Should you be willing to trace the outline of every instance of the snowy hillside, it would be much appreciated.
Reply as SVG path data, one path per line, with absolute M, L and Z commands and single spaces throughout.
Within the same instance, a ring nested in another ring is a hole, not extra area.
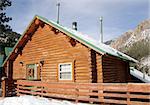
M 141 40 L 145 40 L 143 39 L 148 40 L 150 37 L 150 29 L 146 29 L 142 31 L 138 34 L 137 35 L 133 35 L 136 33 L 131 33 L 134 34 L 130 36 L 132 37 L 128 37 L 130 38 L 124 43 L 122 47 L 126 47 L 124 46 L 128 47 L 132 46 L 132 44 Z
M 123 34 L 118 38 L 111 43 L 110 46 L 121 51 L 122 52 L 123 52 L 132 57 L 138 60 L 140 62 L 131 66 L 133 66 L 137 68 L 139 70 L 144 73 L 145 71 L 150 77 L 150 62 L 149 64 L 150 60 L 150 19 L 149 19 L 147 20 L 146 20 L 140 23 L 135 29 L 127 31 L 127 32 Z
M 150 40 L 150 19 L 148 20 L 146 20 L 140 23 L 134 30 L 130 30 L 123 34 L 121 36 L 111 43 L 110 42 L 110 46 L 119 50 L 123 50 L 124 47 L 129 47 L 133 45 L 135 43 L 142 40 L 146 41 Z

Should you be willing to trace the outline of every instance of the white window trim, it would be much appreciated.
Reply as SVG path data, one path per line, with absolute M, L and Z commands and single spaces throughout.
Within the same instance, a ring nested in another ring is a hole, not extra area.
M 67 62 L 69 63 L 59 63 L 58 68 L 58 80 L 69 80 L 70 81 L 71 80 L 72 82 L 73 78 L 73 71 L 72 62 Z M 61 79 L 60 76 L 60 65 L 64 65 L 65 64 L 70 64 L 71 66 L 71 72 L 70 70 L 71 74 L 71 79 Z

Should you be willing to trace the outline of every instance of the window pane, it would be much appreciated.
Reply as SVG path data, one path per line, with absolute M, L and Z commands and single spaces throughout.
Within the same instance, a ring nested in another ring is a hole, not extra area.
M 69 72 L 62 72 L 64 73 L 60 73 L 60 79 L 67 79 L 65 80 L 71 79 L 71 73 Z
M 72 64 L 60 64 L 59 68 L 60 66 L 59 70 L 60 68 L 59 73 L 59 79 L 64 80 L 71 80 L 72 78 Z
M 34 77 L 34 69 L 30 68 L 29 69 L 28 67 L 27 72 L 28 79 L 33 79 Z
M 60 71 L 67 72 L 69 71 L 70 73 L 71 69 L 71 64 L 62 64 L 64 65 L 60 65 Z
M 34 68 L 35 66 L 35 64 L 30 64 L 26 66 L 29 68 Z

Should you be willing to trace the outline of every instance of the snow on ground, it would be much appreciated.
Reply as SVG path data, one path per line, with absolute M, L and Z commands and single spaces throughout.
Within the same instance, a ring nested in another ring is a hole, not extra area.
M 63 101 L 51 99 L 50 100 L 46 98 L 32 96 L 24 95 L 26 96 L 14 97 L 8 97 L 0 100 L 0 105 L 89 105 L 91 104 L 78 103 L 76 104 L 72 102 L 67 101 Z

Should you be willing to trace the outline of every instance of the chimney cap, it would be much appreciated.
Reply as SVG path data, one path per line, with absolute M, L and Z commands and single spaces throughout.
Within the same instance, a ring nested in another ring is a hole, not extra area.
M 77 30 L 77 22 L 72 22 L 72 29 Z
M 100 21 L 104 20 L 103 19 L 102 15 L 100 18 Z

